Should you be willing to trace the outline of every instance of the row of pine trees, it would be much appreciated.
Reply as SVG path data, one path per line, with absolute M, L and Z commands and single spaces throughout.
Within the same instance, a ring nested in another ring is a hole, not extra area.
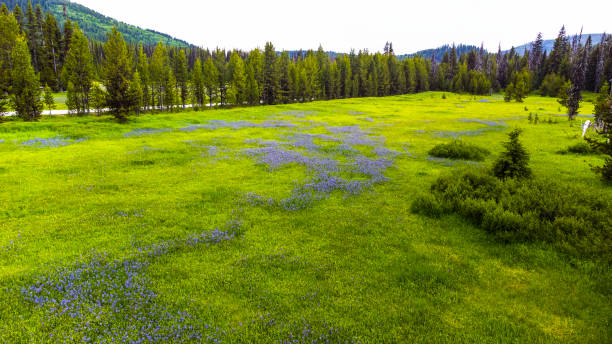
M 3 4 L 0 10 L 0 112 L 5 111 L 10 103 L 22 118 L 32 121 L 40 116 L 42 105 L 40 99 L 42 86 L 47 86 L 56 91 L 67 90 L 67 105 L 74 113 L 88 113 L 93 109 L 107 109 L 122 120 L 126 114 L 154 110 L 170 111 L 189 105 L 199 108 L 218 106 L 235 106 L 288 103 L 341 98 L 386 96 L 437 90 L 461 93 L 482 94 L 506 89 L 507 98 L 520 100 L 536 89 L 544 95 L 555 96 L 566 93 L 569 103 L 580 97 L 582 90 L 597 91 L 612 75 L 612 37 L 604 35 L 601 42 L 592 42 L 589 36 L 584 46 L 579 35 L 571 39 L 562 28 L 550 54 L 545 53 L 541 34 L 523 56 L 513 50 L 489 54 L 482 47 L 458 56 L 454 45 L 440 60 L 435 56 L 427 60 L 418 56 L 399 60 L 396 56 L 391 43 L 387 43 L 383 53 L 371 53 L 366 50 L 331 57 L 321 47 L 316 51 L 278 53 L 271 43 L 267 43 L 264 50 L 240 51 L 210 50 L 194 47 L 180 49 L 164 45 L 146 46 L 128 43 L 114 27 L 106 42 L 88 40 L 76 23 L 66 22 L 61 30 L 54 16 L 28 4 L 25 14 L 18 5 L 11 11 Z

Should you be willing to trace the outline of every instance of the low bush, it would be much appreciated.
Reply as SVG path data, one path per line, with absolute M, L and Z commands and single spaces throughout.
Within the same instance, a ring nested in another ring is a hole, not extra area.
M 569 253 L 584 256 L 601 257 L 612 262 L 612 253 L 609 249 L 612 245 L 612 201 L 604 195 L 593 191 L 578 189 L 570 185 L 560 185 L 553 182 L 539 179 L 510 179 L 500 180 L 491 175 L 488 170 L 476 168 L 470 168 L 441 176 L 431 187 L 431 193 L 426 196 L 420 196 L 412 203 L 412 212 L 436 218 L 448 213 L 456 213 L 506 242 L 542 241 L 551 243 Z
M 429 151 L 429 155 L 436 157 L 442 158 L 457 159 L 479 161 L 483 161 L 490 153 L 488 150 L 459 140 L 454 140 L 445 144 L 439 144 Z
M 587 142 L 582 141 L 568 147 L 564 150 L 558 152 L 561 154 L 569 154 L 569 153 L 585 155 L 591 154 L 595 154 L 599 153 L 590 146 Z

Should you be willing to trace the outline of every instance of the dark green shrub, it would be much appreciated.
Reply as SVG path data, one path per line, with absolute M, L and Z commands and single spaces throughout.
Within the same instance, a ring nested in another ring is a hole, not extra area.
M 599 192 L 556 183 L 548 180 L 536 179 L 508 179 L 500 180 L 488 174 L 486 170 L 472 168 L 441 176 L 431 187 L 431 195 L 418 197 L 412 205 L 412 212 L 434 217 L 438 217 L 444 214 L 456 213 L 504 241 L 509 242 L 541 241 L 551 243 L 566 252 L 577 255 L 599 257 L 612 262 L 612 229 L 612 200 Z
M 565 150 L 560 151 L 559 153 L 562 154 L 567 154 L 569 153 L 586 155 L 589 154 L 597 154 L 597 151 L 592 148 L 587 142 L 582 141 L 577 143 L 570 146 Z
M 437 218 L 443 215 L 444 211 L 440 202 L 436 199 L 434 195 L 430 194 L 423 194 L 418 196 L 413 202 L 411 206 L 411 211 L 414 213 L 424 215 L 428 217 Z
M 429 151 L 429 155 L 436 157 L 442 158 L 457 159 L 479 161 L 483 161 L 490 153 L 488 150 L 459 140 L 454 140 L 445 144 L 439 144 Z
M 515 237 L 514 233 L 519 231 L 522 225 L 522 217 L 518 214 L 508 210 L 504 210 L 502 206 L 498 206 L 492 210 L 494 211 L 484 214 L 482 220 L 481 227 L 488 232 L 498 234 L 503 237 Z
M 502 153 L 495 163 L 493 168 L 493 172 L 496 177 L 500 179 L 513 178 L 529 178 L 531 175 L 531 170 L 528 166 L 529 162 L 529 155 L 526 150 L 520 142 L 519 137 L 522 131 L 519 129 L 514 129 L 509 135 L 510 140 L 504 144 L 506 151 Z

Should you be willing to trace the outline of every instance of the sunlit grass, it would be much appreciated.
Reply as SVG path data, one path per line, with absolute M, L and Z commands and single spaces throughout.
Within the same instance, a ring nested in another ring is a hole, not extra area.
M 78 262 L 90 262 L 92 252 L 105 253 L 108 261 L 134 259 L 147 265 L 138 275 L 157 296 L 154 303 L 175 315 L 185 311 L 191 316 L 182 322 L 198 330 L 202 341 L 217 339 L 233 343 L 267 343 L 294 340 L 311 343 L 321 338 L 334 342 L 393 343 L 569 342 L 602 343 L 610 341 L 611 275 L 605 263 L 568 257 L 543 244 L 503 244 L 454 215 L 435 220 L 409 213 L 411 201 L 427 190 L 436 177 L 465 162 L 427 160 L 429 150 L 456 137 L 492 151 L 481 164 L 489 167 L 501 150 L 508 131 L 514 127 L 524 128 L 522 139 L 532 158 L 531 168 L 537 176 L 596 190 L 612 197 L 612 193 L 588 167 L 603 162 L 601 156 L 556 153 L 580 140 L 580 119 L 572 125 L 561 115 L 556 99 L 529 96 L 524 104 L 506 103 L 500 97 L 477 97 L 434 92 L 415 95 L 170 114 L 150 114 L 131 118 L 127 124 L 118 124 L 109 117 L 44 117 L 38 124 L 9 121 L 0 126 L 0 342 L 82 341 L 85 336 L 102 339 L 95 318 L 57 316 L 22 296 L 21 289 L 32 285 L 42 276 L 52 276 L 56 268 L 71 268 Z M 333 174 L 342 180 L 368 181 L 371 177 L 351 169 L 356 158 L 378 159 L 376 153 L 395 152 L 387 158 L 393 166 L 379 170 L 387 177 L 354 194 L 337 187 L 293 211 L 274 204 L 249 203 L 249 193 L 281 202 L 317 177 L 316 164 L 301 160 L 272 168 L 244 152 L 274 141 L 303 157 L 332 158 L 341 168 Z M 216 229 L 236 232 L 232 241 L 188 246 L 151 257 L 139 255 L 138 249 Z M 553 124 L 528 124 L 528 113 L 559 120 Z M 296 134 L 318 135 L 309 145 L 295 146 Z M 241 126 L 213 125 L 208 120 L 221 120 Z M 581 114 L 592 114 L 592 104 L 585 102 Z M 111 319 L 112 326 L 129 329 L 129 325 Z M 350 141 L 352 150 L 340 150 L 337 146 Z M 88 332 L 74 330 L 91 320 Z M 188 131 L 179 129 L 191 126 L 209 126 Z M 150 313 L 159 324 L 166 318 Z

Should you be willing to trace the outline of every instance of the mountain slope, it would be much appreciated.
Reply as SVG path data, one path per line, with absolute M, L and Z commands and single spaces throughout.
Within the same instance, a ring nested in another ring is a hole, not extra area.
M 136 43 L 141 42 L 145 45 L 155 45 L 160 41 L 168 45 L 173 46 L 186 47 L 191 45 L 186 42 L 153 30 L 144 29 L 118 21 L 112 18 L 105 16 L 82 5 L 68 1 L 56 0 L 32 0 L 32 6 L 35 7 L 38 3 L 44 11 L 50 11 L 56 18 L 61 26 L 65 21 L 63 5 L 66 4 L 66 16 L 72 21 L 77 22 L 88 38 L 101 41 L 105 41 L 107 37 L 107 32 L 111 30 L 113 26 L 117 26 L 117 28 L 128 42 Z M 25 14 L 28 0 L 0 0 L 0 3 L 4 2 L 12 10 L 17 3 Z
M 584 45 L 586 42 L 589 35 L 591 36 L 593 46 L 600 43 L 603 34 L 583 34 L 582 36 L 581 43 Z M 555 39 L 548 40 L 543 40 L 543 47 L 546 52 L 549 53 L 552 51 L 554 45 Z M 515 48 L 516 52 L 520 55 L 524 55 L 525 51 L 531 48 L 533 42 L 529 42 L 531 43 L 524 44 Z M 572 41 L 574 36 L 569 36 L 570 44 Z
M 401 61 L 401 59 L 413 57 L 417 55 L 427 59 L 431 59 L 435 54 L 436 61 L 441 62 L 443 57 L 446 52 L 450 52 L 452 48 L 450 45 L 445 45 L 440 47 L 433 49 L 422 50 L 412 54 L 399 55 L 398 57 Z M 456 46 L 457 56 L 459 56 L 463 53 L 468 53 L 472 50 L 478 50 L 481 48 L 471 45 L 466 45 L 460 44 Z

